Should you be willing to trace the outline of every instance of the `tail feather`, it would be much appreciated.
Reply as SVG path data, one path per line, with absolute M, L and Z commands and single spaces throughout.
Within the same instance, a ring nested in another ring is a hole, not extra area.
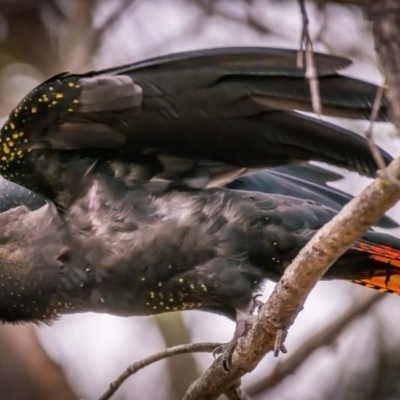
M 389 260 L 397 263 L 400 268 L 400 250 L 387 245 L 381 244 L 370 243 L 366 241 L 359 241 L 354 247 L 371 254 L 371 258 L 375 258 L 377 256 L 376 260 L 383 262 L 390 262 L 388 261 L 381 261 L 381 259 Z
M 400 283 L 400 275 L 394 274 L 387 277 L 389 278 L 380 276 L 369 279 L 359 280 L 351 280 L 350 282 L 365 286 L 366 287 L 377 290 L 384 293 L 389 293 L 397 295 L 400 295 L 400 289 L 399 291 Z
M 363 252 L 369 253 L 369 258 L 376 262 L 377 271 L 381 271 L 380 275 L 372 276 L 368 279 L 359 279 L 349 280 L 351 282 L 384 292 L 400 295 L 400 249 L 395 248 L 386 245 L 366 242 L 367 241 L 360 241 L 355 244 L 353 248 Z M 382 269 L 387 271 L 382 275 Z

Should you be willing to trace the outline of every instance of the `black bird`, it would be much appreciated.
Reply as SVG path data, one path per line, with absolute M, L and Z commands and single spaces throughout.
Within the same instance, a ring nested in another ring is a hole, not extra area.
M 256 303 L 252 301 L 266 279 L 277 280 L 299 251 L 321 227 L 335 215 L 336 211 L 314 202 L 285 196 L 220 188 L 171 190 L 166 182 L 153 182 L 128 189 L 121 181 L 92 172 L 92 187 L 66 211 L 62 218 L 51 202 L 32 213 L 22 206 L 0 214 L 0 318 L 5 322 L 40 321 L 48 322 L 62 314 L 93 311 L 123 316 L 148 315 L 173 311 L 194 309 L 218 313 L 237 321 L 235 337 L 224 353 L 227 362 L 237 338 L 245 333 L 250 313 Z M 384 291 L 400 293 L 400 239 L 378 232 L 368 231 L 329 269 L 324 278 L 348 280 Z
M 374 176 L 376 166 L 366 141 L 352 132 L 292 111 L 311 111 L 309 89 L 303 70 L 296 68 L 296 51 L 256 48 L 233 48 L 184 53 L 83 75 L 61 74 L 48 80 L 30 93 L 11 114 L 1 131 L 1 172 L 5 177 L 45 196 L 56 203 L 62 215 L 51 204 L 29 214 L 24 208 L 17 208 L 0 216 L 0 261 L 7 279 L 0 293 L 0 316 L 7 321 L 50 320 L 60 313 L 94 311 L 123 315 L 146 315 L 176 310 L 195 309 L 219 313 L 238 321 L 234 341 L 244 333 L 250 312 L 255 306 L 253 299 L 265 279 L 276 279 L 315 232 L 335 215 L 335 210 L 308 200 L 218 187 L 240 176 L 265 168 L 317 160 L 347 168 L 368 176 Z M 371 230 L 335 263 L 326 276 L 366 283 L 387 291 L 397 291 L 400 240 Z M 337 74 L 337 70 L 348 65 L 349 61 L 338 57 L 315 54 L 325 115 L 359 118 L 368 117 L 375 96 L 376 86 Z M 384 100 L 378 120 L 387 120 Z M 392 159 L 388 154 L 381 151 L 386 163 Z M 228 346 L 223 358 L 229 357 L 232 346 Z
M 129 65 L 81 75 L 62 73 L 48 80 L 32 91 L 13 111 L 1 131 L 0 171 L 3 176 L 57 202 L 61 209 L 67 207 L 79 195 L 74 188 L 84 181 L 87 171 L 92 169 L 113 175 L 130 187 L 155 178 L 171 181 L 173 185 L 201 188 L 225 184 L 240 176 L 263 168 L 316 160 L 347 168 L 372 177 L 377 168 L 366 141 L 358 135 L 334 125 L 297 113 L 292 110 L 311 111 L 309 85 L 303 69 L 296 67 L 297 50 L 258 48 L 224 48 L 182 53 L 156 58 Z M 340 57 L 315 53 L 324 115 L 363 119 L 369 116 L 377 87 L 369 83 L 339 75 L 337 71 L 349 65 L 350 61 Z M 387 104 L 384 98 L 377 120 L 387 120 Z M 392 159 L 388 154 L 381 150 L 386 163 Z

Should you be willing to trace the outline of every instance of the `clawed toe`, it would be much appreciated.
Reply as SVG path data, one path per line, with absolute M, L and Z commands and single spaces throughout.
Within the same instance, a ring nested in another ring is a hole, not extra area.
M 237 338 L 234 337 L 230 342 L 224 345 L 218 346 L 218 347 L 214 349 L 213 354 L 214 358 L 221 357 L 223 367 L 225 371 L 229 371 L 232 359 L 232 356 L 237 344 Z
M 236 347 L 238 338 L 234 338 L 224 347 L 223 352 L 221 355 L 222 359 L 222 362 L 224 370 L 228 372 L 230 368 L 232 361 L 232 356 L 234 351 Z
M 262 295 L 255 295 L 252 300 L 250 304 L 245 309 L 241 309 L 237 310 L 236 321 L 236 326 L 233 338 L 230 342 L 224 345 L 219 346 L 213 350 L 213 354 L 214 358 L 221 357 L 223 365 L 223 368 L 229 372 L 232 361 L 232 356 L 235 349 L 240 338 L 245 336 L 251 326 L 255 321 L 257 317 L 254 313 L 259 310 L 257 309 L 264 304 L 261 300 L 257 299 Z
M 253 297 L 250 312 L 250 314 L 255 314 L 253 313 L 258 312 L 259 308 L 265 303 L 258 299 L 258 298 L 263 296 L 260 294 L 258 294 Z
M 214 358 L 216 358 L 222 355 L 224 351 L 224 349 L 226 345 L 221 345 L 217 347 L 213 350 L 213 354 L 212 352 Z

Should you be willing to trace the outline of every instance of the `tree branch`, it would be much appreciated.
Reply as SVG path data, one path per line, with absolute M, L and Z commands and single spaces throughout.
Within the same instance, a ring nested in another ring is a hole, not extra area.
M 284 378 L 293 373 L 319 348 L 330 345 L 343 331 L 351 322 L 367 313 L 371 308 L 386 296 L 378 292 L 371 292 L 361 300 L 357 301 L 341 315 L 337 318 L 329 325 L 322 330 L 316 333 L 302 343 L 298 350 L 285 359 L 285 361 L 277 363 L 272 372 L 267 376 L 261 379 L 246 390 L 250 396 L 256 396 L 278 385 Z
M 370 120 L 370 124 L 368 128 L 365 133 L 366 138 L 372 154 L 379 169 L 384 170 L 386 166 L 385 162 L 381 153 L 378 148 L 375 144 L 373 138 L 373 131 L 374 125 L 378 116 L 383 96 L 385 89 L 385 83 L 384 85 L 379 86 L 376 94 L 371 112 Z
M 211 352 L 217 347 L 221 345 L 220 343 L 208 343 L 204 343 L 186 344 L 168 348 L 136 362 L 127 368 L 115 381 L 111 383 L 108 389 L 98 400 L 106 400 L 110 399 L 113 395 L 124 382 L 126 380 L 140 370 L 156 362 L 171 356 L 188 353 L 197 352 Z
M 189 352 L 188 353 L 173 357 L 169 357 L 166 361 L 167 363 L 166 372 L 169 376 L 171 387 L 171 398 L 178 399 L 182 399 L 190 384 L 202 374 L 198 367 L 193 353 Z M 169 348 L 183 344 L 192 342 L 191 331 L 186 326 L 181 312 L 159 314 L 153 317 L 163 338 L 165 343 L 165 347 Z
M 253 370 L 267 352 L 273 350 L 277 332 L 282 329 L 286 330 L 291 326 L 302 307 L 308 294 L 334 261 L 348 249 L 356 239 L 360 236 L 372 225 L 392 206 L 400 199 L 400 188 L 385 177 L 393 176 L 396 180 L 400 180 L 400 157 L 388 166 L 384 175 L 378 178 L 357 197 L 347 204 L 340 213 L 320 230 L 298 255 L 276 286 L 267 303 L 262 308 L 255 323 L 246 337 L 240 340 L 232 358 L 233 362 L 229 374 L 223 369 L 221 361 L 217 359 L 199 380 L 193 383 L 183 400 L 215 399 L 243 375 Z M 370 0 L 370 12 L 379 53 L 383 64 L 389 89 L 388 98 L 391 103 L 391 111 L 396 128 L 400 132 L 400 51 L 398 42 L 400 22 L 400 3 L 394 0 Z
M 386 78 L 386 82 L 388 86 L 387 96 L 389 100 L 390 104 L 391 117 L 399 133 L 400 119 L 400 48 L 399 44 L 400 24 L 400 2 L 396 0 L 369 0 L 367 10 L 369 18 L 372 20 L 375 43 L 376 50 L 379 56 Z
M 313 112 L 318 115 L 322 115 L 322 105 L 319 93 L 319 82 L 315 64 L 313 48 L 313 43 L 308 28 L 309 20 L 304 0 L 298 0 L 299 5 L 302 18 L 302 32 L 301 36 L 299 57 L 298 58 L 297 63 L 299 67 L 304 67 L 304 58 L 305 60 L 306 77 L 309 82 Z

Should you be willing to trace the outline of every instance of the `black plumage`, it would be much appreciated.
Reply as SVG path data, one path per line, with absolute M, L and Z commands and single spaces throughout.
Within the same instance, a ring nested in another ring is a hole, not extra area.
M 228 363 L 237 339 L 246 332 L 249 315 L 254 306 L 254 295 L 258 293 L 266 279 L 277 280 L 299 251 L 318 230 L 335 215 L 337 211 L 312 201 L 286 196 L 224 188 L 194 189 L 186 188 L 174 189 L 166 182 L 139 184 L 129 190 L 120 180 L 93 172 L 88 173 L 92 184 L 88 191 L 73 203 L 61 217 L 56 208 L 50 203 L 34 211 L 22 206 L 0 213 L 0 319 L 6 322 L 49 322 L 61 315 L 91 311 L 122 316 L 145 315 L 194 309 L 221 314 L 238 322 L 234 338 L 222 355 Z M 400 267 L 400 240 L 382 233 L 369 231 L 328 270 L 325 279 L 345 279 L 384 291 L 399 293 Z
M 73 189 L 90 168 L 116 176 L 129 186 L 155 178 L 159 178 L 194 188 L 201 188 L 225 184 L 240 176 L 262 168 L 318 160 L 354 170 L 372 177 L 377 168 L 365 139 L 345 129 L 292 111 L 311 111 L 309 86 L 302 69 L 296 67 L 297 52 L 292 50 L 260 48 L 226 48 L 183 53 L 148 60 L 134 64 L 81 75 L 61 74 L 48 80 L 32 91 L 15 109 L 1 131 L 1 172 L 7 178 L 44 195 L 65 207 L 77 196 Z M 336 56 L 315 54 L 324 114 L 363 119 L 369 115 L 376 91 L 375 85 L 339 75 L 336 71 L 349 65 L 350 61 Z M 384 99 L 378 118 L 385 121 L 387 105 Z M 387 162 L 392 159 L 388 154 L 380 151 Z
M 45 203 L 45 199 L 41 196 L 21 186 L 0 177 L 0 213 L 19 206 L 24 206 L 31 210 L 35 210 L 41 208 Z
M 319 229 L 336 214 L 335 210 L 310 200 L 220 187 L 239 177 L 267 167 L 305 163 L 310 160 L 324 161 L 372 177 L 377 168 L 365 139 L 349 131 L 293 111 L 311 111 L 309 87 L 303 70 L 296 67 L 296 51 L 255 48 L 233 48 L 184 53 L 82 75 L 62 74 L 50 79 L 31 92 L 12 113 L 1 131 L 1 170 L 5 177 L 37 192 L 53 201 L 33 212 L 19 207 L 0 216 L 0 262 L 7 280 L 0 294 L 0 317 L 7 321 L 50 320 L 58 314 L 89 311 L 106 312 L 118 315 L 146 315 L 178 310 L 196 309 L 220 313 L 239 322 L 235 337 L 242 335 L 246 319 L 254 305 L 253 297 L 266 279 L 277 280 L 299 251 Z M 325 277 L 351 280 L 396 292 L 400 254 L 400 240 L 371 231 L 342 256 Z M 349 61 L 338 57 L 315 54 L 325 115 L 360 118 L 369 116 L 377 86 L 339 75 L 336 71 L 348 65 Z M 330 201 L 347 201 L 336 191 L 308 182 L 302 190 Z M 302 182 L 298 177 L 275 171 L 269 177 L 280 177 L 280 187 L 292 188 Z M 387 103 L 383 100 L 378 120 L 386 120 Z M 385 162 L 391 161 L 390 155 L 380 150 Z
M 296 166 L 292 165 L 291 166 L 279 167 L 262 171 L 248 176 L 240 177 L 226 186 L 232 189 L 252 191 L 284 195 L 298 198 L 311 200 L 319 203 L 338 211 L 354 197 L 351 195 L 333 187 L 327 185 L 327 182 L 337 181 L 344 178 L 343 176 L 313 165 Z M 385 215 L 378 221 L 377 226 L 388 229 L 399 227 L 398 223 L 389 217 Z
M 122 315 L 148 315 L 171 311 L 195 309 L 219 313 L 233 319 L 240 313 L 245 313 L 265 279 L 277 280 L 299 251 L 321 227 L 335 215 L 336 211 L 311 201 L 285 196 L 220 188 L 171 190 L 165 182 L 154 182 L 129 189 L 122 183 L 112 178 L 94 174 L 92 188 L 61 217 L 51 203 L 33 212 L 21 206 L 0 214 L 0 280 L 2 287 L 0 294 L 0 318 L 8 322 L 50 320 L 60 314 L 91 311 Z M 343 279 L 373 286 L 383 291 L 399 292 L 400 240 L 386 234 L 369 231 L 330 268 L 324 279 Z
M 300 166 L 291 165 L 260 171 L 248 176 L 243 176 L 229 183 L 227 187 L 231 189 L 241 190 L 283 195 L 303 199 L 311 200 L 338 211 L 353 198 L 351 195 L 333 187 L 327 185 L 328 182 L 336 181 L 344 178 L 342 175 L 313 165 L 306 165 Z M 0 213 L 19 206 L 25 206 L 31 210 L 35 210 L 41 207 L 45 204 L 45 199 L 41 196 L 19 185 L 0 177 Z M 385 215 L 377 222 L 376 226 L 388 229 L 395 228 L 399 226 L 397 222 L 388 216 Z

